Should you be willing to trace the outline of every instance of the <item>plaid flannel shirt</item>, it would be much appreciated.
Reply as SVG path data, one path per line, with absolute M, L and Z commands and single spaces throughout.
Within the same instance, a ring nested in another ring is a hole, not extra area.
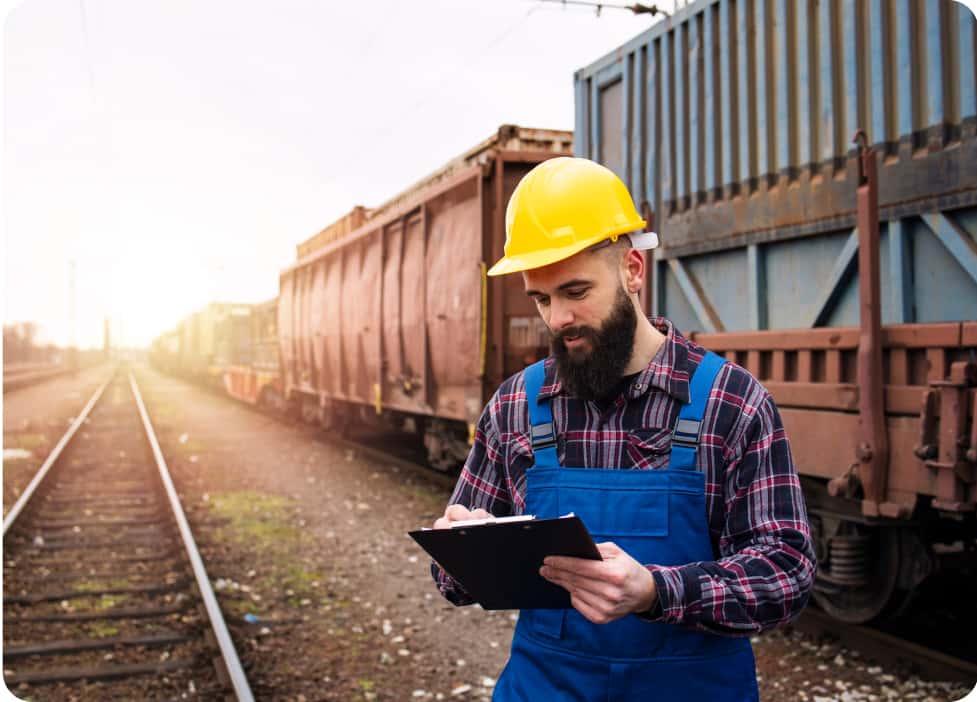
M 782 422 L 771 396 L 746 370 L 732 363 L 725 363 L 712 389 L 701 428 L 697 467 L 705 473 L 706 513 L 715 560 L 667 567 L 646 563 L 656 582 L 659 600 L 649 619 L 677 623 L 724 635 L 747 635 L 788 622 L 804 608 L 815 576 L 815 558 L 803 495 Z M 673 429 L 681 405 L 689 402 L 689 381 L 706 350 L 683 337 L 667 319 L 650 320 L 667 338 L 654 358 L 613 401 L 602 407 L 570 396 L 562 390 L 552 359 L 548 359 L 541 397 L 551 397 L 561 465 L 650 470 L 667 467 Z M 526 472 L 533 464 L 523 371 L 505 380 L 484 409 L 477 427 L 472 448 L 450 501 L 501 516 L 523 513 L 525 502 Z M 471 598 L 434 563 L 431 570 L 441 593 L 454 604 L 471 604 Z

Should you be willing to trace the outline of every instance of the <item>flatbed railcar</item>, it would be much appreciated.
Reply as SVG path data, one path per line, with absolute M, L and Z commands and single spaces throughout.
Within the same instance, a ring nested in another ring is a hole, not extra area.
M 814 598 L 834 617 L 857 623 L 897 612 L 937 572 L 973 580 L 977 572 L 977 412 L 977 94 L 974 15 L 961 4 L 948 1 L 698 0 L 575 74 L 575 154 L 599 160 L 620 174 L 663 241 L 648 270 L 646 311 L 667 316 L 701 343 L 747 368 L 764 383 L 778 402 L 804 484 L 821 565 Z M 868 170 L 875 170 L 876 206 L 855 202 L 859 186 L 867 187 Z M 852 139 L 858 129 L 871 155 L 865 161 Z M 868 311 L 881 308 L 874 326 Z

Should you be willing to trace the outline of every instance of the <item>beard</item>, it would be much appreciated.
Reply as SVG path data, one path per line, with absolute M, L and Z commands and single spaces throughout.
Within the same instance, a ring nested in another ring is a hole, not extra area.
M 637 325 L 637 316 L 633 303 L 619 286 L 611 313 L 598 330 L 585 326 L 570 327 L 552 335 L 551 348 L 561 382 L 570 394 L 584 400 L 604 400 L 615 390 L 632 355 Z M 588 342 L 589 350 L 582 348 L 568 349 L 564 341 L 566 337 L 578 337 Z

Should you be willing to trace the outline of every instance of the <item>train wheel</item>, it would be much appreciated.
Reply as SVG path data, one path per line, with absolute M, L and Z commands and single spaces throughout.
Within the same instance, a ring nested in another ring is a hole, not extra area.
M 425 432 L 424 443 L 427 453 L 428 463 L 437 470 L 448 473 L 458 472 L 468 455 L 469 449 L 467 442 L 458 431 L 446 422 L 439 420 L 432 420 L 428 425 Z
M 342 406 L 336 403 L 329 402 L 321 408 L 320 421 L 320 427 L 324 432 L 336 435 L 343 436 L 347 433 L 349 423 L 346 415 L 343 411 Z
M 847 623 L 864 623 L 899 609 L 906 594 L 898 588 L 904 555 L 899 529 L 872 527 L 852 522 L 841 522 L 830 538 L 820 537 L 819 558 L 821 562 L 813 593 L 814 600 L 829 615 Z

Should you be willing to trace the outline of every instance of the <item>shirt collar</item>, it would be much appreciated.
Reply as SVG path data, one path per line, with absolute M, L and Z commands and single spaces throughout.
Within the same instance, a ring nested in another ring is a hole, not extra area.
M 690 401 L 688 364 L 689 358 L 688 341 L 682 336 L 670 321 L 663 317 L 648 317 L 653 326 L 666 337 L 663 343 L 647 366 L 638 373 L 627 394 L 629 400 L 638 398 L 652 387 L 663 390 L 685 405 Z M 546 359 L 544 381 L 539 393 L 539 399 L 549 399 L 562 392 L 562 385 L 558 376 L 555 361 L 552 356 Z

